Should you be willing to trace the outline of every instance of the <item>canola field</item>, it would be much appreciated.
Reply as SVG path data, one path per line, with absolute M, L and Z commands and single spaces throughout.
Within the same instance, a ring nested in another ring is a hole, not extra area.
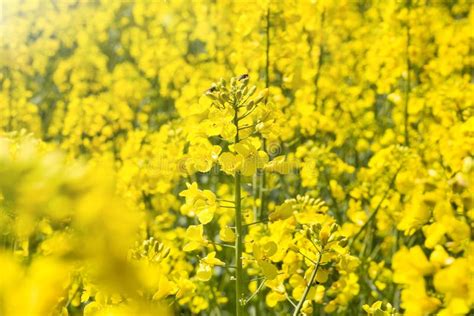
M 453 316 L 474 314 L 474 6 L 469 0 L 0 0 L 0 316 L 127 316 L 176 315 L 241 316 L 290 315 Z

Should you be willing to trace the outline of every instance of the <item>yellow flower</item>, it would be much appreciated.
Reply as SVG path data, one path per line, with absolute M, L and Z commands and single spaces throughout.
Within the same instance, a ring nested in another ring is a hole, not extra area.
M 338 184 L 336 180 L 330 180 L 330 187 L 331 193 L 334 197 L 335 199 L 339 201 L 343 201 L 345 197 L 345 194 L 342 187 Z
M 435 222 L 432 224 L 423 226 L 422 230 L 426 238 L 424 243 L 427 248 L 433 248 L 442 241 L 442 240 L 444 236 L 447 231 L 447 227 L 441 223 L 439 222 Z
M 274 255 L 277 251 L 278 247 L 273 241 L 269 241 L 262 246 L 257 243 L 254 243 L 253 248 L 253 254 L 258 264 L 262 270 L 263 274 L 268 280 L 272 280 L 276 278 L 278 274 L 278 270 L 276 266 L 270 261 L 270 257 Z
M 199 137 L 195 142 L 190 145 L 185 163 L 187 171 L 191 173 L 197 171 L 202 172 L 206 172 L 210 171 L 214 163 L 218 161 L 219 155 L 223 149 L 219 146 L 213 145 L 208 141 Z
M 394 256 L 392 266 L 394 270 L 394 280 L 396 283 L 409 284 L 418 280 L 424 276 L 430 274 L 434 272 L 434 267 L 428 260 L 420 246 L 416 246 L 409 249 L 405 248 L 400 249 Z
M 363 308 L 363 310 L 367 312 L 368 315 L 373 316 L 389 316 L 394 314 L 395 310 L 390 303 L 386 303 L 386 310 L 383 310 L 382 306 L 383 302 L 381 301 L 375 301 L 370 307 L 368 304 L 364 304 L 362 308 Z
M 474 287 L 471 276 L 472 276 L 472 272 L 470 269 L 470 264 L 466 258 L 458 258 L 451 264 L 435 273 L 433 281 L 435 289 L 439 292 L 445 294 L 446 311 L 446 315 L 462 315 L 467 314 L 474 303 Z
M 160 280 L 158 286 L 158 290 L 153 296 L 153 300 L 160 300 L 165 297 L 172 294 L 176 293 L 177 289 L 175 283 L 170 281 L 167 277 L 161 275 Z
M 424 276 L 431 275 L 434 271 L 434 265 L 429 262 L 420 246 L 416 246 L 409 249 L 405 248 L 400 249 L 394 256 L 392 266 L 394 271 L 393 276 L 394 282 L 404 284 L 403 289 L 401 293 L 402 305 L 408 315 L 419 315 L 431 313 L 437 309 L 441 302 L 437 298 L 427 295 L 426 290 L 426 286 Z
M 448 254 L 444 248 L 440 245 L 436 245 L 434 250 L 433 251 L 430 256 L 430 262 L 434 264 L 437 268 L 442 267 L 449 265 L 453 263 L 455 259 Z
M 216 252 L 210 252 L 208 255 L 200 260 L 200 263 L 196 272 L 196 276 L 199 280 L 204 281 L 209 281 L 212 276 L 213 267 L 217 265 L 219 266 L 223 266 L 226 264 L 223 262 L 214 256 L 216 256 Z
M 297 168 L 296 163 L 294 163 L 287 161 L 285 156 L 278 156 L 264 165 L 264 170 L 271 172 L 276 172 L 280 174 L 287 174 L 296 169 Z
M 208 281 L 211 279 L 212 275 L 212 267 L 209 265 L 204 263 L 200 263 L 197 270 L 196 271 L 196 277 L 201 281 Z
M 256 173 L 258 168 L 263 168 L 268 161 L 268 155 L 263 151 L 259 150 L 249 141 L 243 141 L 234 145 L 237 156 L 239 163 L 239 169 L 243 176 L 251 176 Z
M 220 109 L 216 108 L 212 108 L 209 112 L 208 119 L 203 121 L 201 128 L 205 131 L 208 136 L 213 136 L 220 135 L 223 139 L 231 141 L 233 140 L 235 136 L 237 131 L 236 127 L 233 123 L 234 114 L 234 110 L 231 108 Z
M 284 294 L 275 292 L 276 291 L 270 291 L 266 296 L 265 301 L 267 306 L 272 308 L 276 306 L 278 303 L 279 302 L 286 300 L 286 296 Z
M 276 207 L 274 211 L 272 211 L 269 215 L 269 220 L 272 221 L 280 220 L 284 220 L 292 216 L 294 211 L 293 207 L 293 203 L 290 201 L 285 201 L 284 203 Z
M 234 154 L 230 152 L 224 152 L 219 158 L 219 163 L 221 167 L 222 171 L 230 175 L 234 175 L 238 168 L 240 164 L 238 157 Z
M 441 302 L 437 298 L 427 295 L 426 290 L 426 285 L 423 279 L 419 279 L 419 280 L 411 282 L 410 285 L 402 290 L 401 295 L 402 302 L 401 305 L 405 310 L 406 315 L 428 315 L 432 313 L 437 310 Z
M 227 226 L 224 227 L 220 229 L 219 235 L 220 239 L 225 242 L 234 242 L 235 240 L 235 234 L 233 230 Z
M 215 194 L 211 191 L 207 190 L 199 190 L 195 182 L 191 184 L 187 184 L 187 189 L 182 191 L 179 195 L 184 196 L 186 200 L 186 204 L 181 207 L 181 212 L 184 214 L 192 215 L 196 214 L 201 224 L 206 224 L 212 221 L 217 208 L 216 198 Z
M 218 265 L 219 266 L 224 266 L 225 264 L 225 263 L 217 258 L 216 257 L 216 252 L 210 252 L 207 256 L 201 259 L 201 263 L 202 262 L 213 267 L 214 266 Z
M 185 236 L 185 240 L 189 241 L 184 245 L 183 251 L 188 252 L 196 250 L 207 244 L 207 241 L 204 239 L 203 234 L 203 226 L 202 224 L 200 225 L 192 225 L 187 228 Z

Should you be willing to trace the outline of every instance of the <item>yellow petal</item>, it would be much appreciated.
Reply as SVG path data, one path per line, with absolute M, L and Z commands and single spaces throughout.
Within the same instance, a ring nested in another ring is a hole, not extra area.
M 269 262 L 261 260 L 258 263 L 261 268 L 264 275 L 268 280 L 272 280 L 276 278 L 278 274 L 278 270 L 276 266 Z
M 194 241 L 199 241 L 203 240 L 203 225 L 192 225 L 187 228 L 185 236 L 187 240 L 188 239 Z
M 200 223 L 203 224 L 207 224 L 212 221 L 214 214 L 214 212 L 209 209 L 211 208 L 207 207 L 200 211 L 199 211 L 197 215 Z
M 235 240 L 235 235 L 234 231 L 230 228 L 226 226 L 220 230 L 220 231 L 219 235 L 221 240 L 225 242 L 234 242 Z
M 270 242 L 265 243 L 263 247 L 263 249 L 265 253 L 266 256 L 269 257 L 273 256 L 277 251 L 278 248 L 276 243 L 272 241 L 268 241 Z
M 224 266 L 225 264 L 224 262 L 219 259 L 214 256 L 216 256 L 216 252 L 210 252 L 206 257 L 202 259 L 202 262 L 211 266 L 216 266 L 216 265 L 220 266 Z
M 204 281 L 209 281 L 212 276 L 212 270 L 211 266 L 207 265 L 208 264 L 201 263 L 198 268 L 196 274 L 196 276 L 199 280 Z

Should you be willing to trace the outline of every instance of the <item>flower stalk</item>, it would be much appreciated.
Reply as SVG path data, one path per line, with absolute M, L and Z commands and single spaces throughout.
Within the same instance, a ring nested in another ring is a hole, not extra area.
M 244 290 L 242 257 L 243 249 L 243 236 L 242 221 L 241 198 L 241 175 L 239 171 L 236 171 L 235 176 L 234 188 L 235 192 L 235 232 L 236 236 L 235 241 L 236 273 L 236 294 L 235 298 L 236 310 L 236 315 L 239 316 L 244 315 L 244 306 L 243 302 L 244 298 Z M 234 108 L 235 112 L 234 117 L 234 124 L 236 128 L 235 143 L 236 145 L 239 141 L 239 130 L 238 107 L 238 103 L 234 102 Z
M 320 264 L 322 256 L 322 253 L 320 252 L 316 263 L 315 264 L 314 269 L 306 286 L 302 296 L 301 299 L 297 305 L 293 314 L 293 316 L 297 316 L 300 315 L 300 312 L 303 306 L 307 296 L 316 277 Z

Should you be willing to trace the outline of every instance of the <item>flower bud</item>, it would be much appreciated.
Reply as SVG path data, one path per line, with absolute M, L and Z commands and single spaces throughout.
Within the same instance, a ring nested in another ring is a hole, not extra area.
M 319 237 L 321 242 L 323 245 L 327 243 L 331 233 L 329 225 L 325 225 L 321 230 L 319 233 Z
M 252 100 L 251 100 L 247 103 L 246 108 L 247 110 L 251 110 L 252 109 L 254 105 L 254 101 Z
M 263 90 L 262 90 L 255 99 L 255 103 L 257 104 L 261 102 L 267 97 L 268 97 L 268 88 Z
M 343 248 L 347 246 L 348 245 L 348 241 L 345 237 L 344 239 L 340 240 L 338 244 L 339 244 L 339 246 L 343 247 Z
M 224 92 L 220 92 L 219 94 L 219 98 L 220 98 L 225 101 L 228 101 L 229 100 L 229 96 L 228 94 Z
M 168 254 L 169 256 L 171 250 L 169 249 L 171 248 L 165 248 L 162 254 L 163 259 L 164 258 L 168 257 Z
M 320 231 L 322 227 L 320 223 L 316 223 L 318 224 L 312 225 L 312 229 L 314 233 L 318 234 Z
M 207 91 L 205 95 L 211 99 L 213 100 L 217 100 L 217 99 L 216 95 L 211 92 Z
M 313 308 L 311 300 L 305 300 L 302 307 L 301 311 L 302 311 L 304 315 L 308 315 L 313 313 Z
M 255 85 L 251 87 L 250 88 L 248 92 L 248 95 L 249 97 L 253 95 L 254 94 L 256 90 L 256 86 Z

